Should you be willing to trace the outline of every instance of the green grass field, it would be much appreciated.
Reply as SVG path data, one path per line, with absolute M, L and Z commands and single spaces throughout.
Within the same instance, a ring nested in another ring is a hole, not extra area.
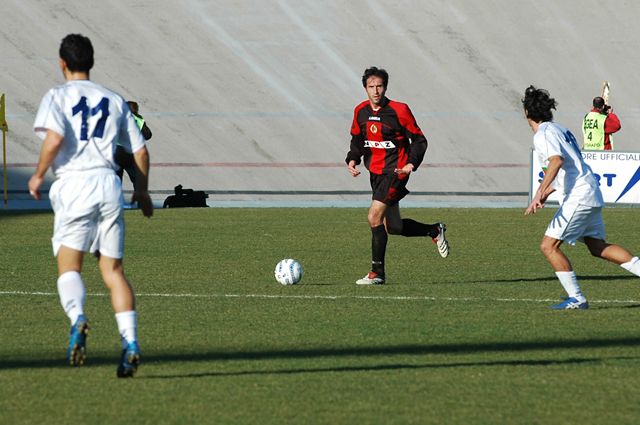
M 149 221 L 135 211 L 127 211 L 127 246 L 125 266 L 138 295 L 139 327 L 144 362 L 134 380 L 117 380 L 115 373 L 120 343 L 110 304 L 93 259 L 88 257 L 83 275 L 89 292 L 86 309 L 91 325 L 86 366 L 70 369 L 64 359 L 69 324 L 57 299 L 55 263 L 50 249 L 51 213 L 0 212 L 0 424 L 161 424 L 204 423 L 227 424 L 534 424 L 638 424 L 640 416 L 640 280 L 619 267 L 590 257 L 583 245 L 566 248 L 592 306 L 588 311 L 550 311 L 549 305 L 558 301 L 563 290 L 537 247 L 553 210 L 544 210 L 531 218 L 514 209 L 405 209 L 404 216 L 427 222 L 446 221 L 452 254 L 442 260 L 430 240 L 391 236 L 387 252 L 387 286 L 357 287 L 353 282 L 368 271 L 370 238 L 364 209 L 162 209 Z M 607 209 L 605 215 L 609 239 L 639 253 L 637 209 Z M 272 278 L 275 262 L 288 256 L 299 259 L 306 273 L 300 285 L 283 287 Z

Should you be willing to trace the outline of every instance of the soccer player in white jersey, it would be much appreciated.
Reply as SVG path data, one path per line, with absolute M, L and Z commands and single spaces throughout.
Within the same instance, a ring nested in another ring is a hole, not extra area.
M 43 141 L 36 170 L 28 184 L 31 196 L 41 200 L 40 188 L 50 167 L 56 178 L 48 193 L 55 215 L 52 243 L 58 266 L 57 285 L 61 303 L 72 324 L 67 355 L 71 366 L 82 365 L 86 357 L 86 338 L 89 327 L 84 311 L 86 292 L 80 273 L 85 252 L 94 253 L 98 258 L 101 275 L 110 294 L 123 349 L 117 372 L 117 377 L 132 377 L 136 371 L 140 360 L 140 351 L 137 338 L 137 322 L 134 293 L 124 273 L 122 260 L 124 248 L 123 197 L 121 182 L 116 174 L 117 166 L 114 161 L 116 142 L 133 153 L 138 174 L 133 196 L 145 216 L 150 217 L 154 211 L 148 192 L 149 155 L 143 138 L 124 99 L 117 94 L 89 80 L 89 74 L 94 62 L 92 44 L 88 38 L 78 34 L 69 34 L 62 40 L 59 51 L 60 57 L 59 65 L 67 83 L 50 89 L 42 100 L 34 124 L 34 131 Z
M 560 249 L 564 241 L 574 246 L 577 241 L 584 242 L 592 255 L 617 264 L 634 274 L 640 277 L 640 260 L 621 246 L 605 242 L 605 227 L 602 216 L 603 200 L 598 181 L 590 168 L 584 161 L 575 137 L 569 130 L 554 122 L 552 110 L 556 108 L 556 102 L 547 91 L 530 86 L 526 90 L 522 100 L 525 116 L 534 134 L 534 149 L 545 169 L 544 177 L 529 206 L 525 211 L 525 215 L 531 214 L 543 207 L 549 195 L 557 190 L 560 194 L 561 205 L 548 226 L 540 246 L 542 252 L 550 263 L 567 294 L 563 302 L 552 306 L 553 309 L 587 309 L 589 305 L 580 287 L 576 275 L 568 258 Z

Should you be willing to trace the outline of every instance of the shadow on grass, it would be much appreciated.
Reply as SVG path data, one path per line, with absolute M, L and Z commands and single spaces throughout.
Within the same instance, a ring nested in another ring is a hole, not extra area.
M 165 379 L 190 378 L 244 376 L 251 375 L 283 375 L 309 373 L 361 372 L 396 370 L 409 370 L 476 367 L 517 366 L 544 366 L 574 364 L 593 364 L 600 363 L 602 359 L 573 358 L 575 359 L 555 360 L 506 360 L 502 361 L 470 362 L 437 363 L 427 364 L 393 364 L 362 366 L 342 366 L 319 368 L 306 368 L 271 370 L 262 370 L 227 372 L 204 372 L 169 375 L 153 375 L 140 377 L 139 379 Z
M 599 310 L 601 310 L 612 309 L 610 310 L 617 309 L 631 309 L 640 308 L 640 304 L 635 304 L 631 305 L 612 305 L 604 306 L 600 305 L 596 307 L 598 311 Z
M 548 275 L 543 277 L 527 278 L 498 279 L 482 280 L 459 281 L 463 283 L 509 283 L 532 282 L 558 282 L 557 277 L 552 275 Z M 612 275 L 604 276 L 578 275 L 578 281 L 604 281 L 627 280 L 637 280 L 638 276 L 628 275 Z
M 388 358 L 394 356 L 453 355 L 462 355 L 484 353 L 514 353 L 553 350 L 610 348 L 615 347 L 640 347 L 640 338 L 618 338 L 602 339 L 558 340 L 523 342 L 500 342 L 451 344 L 380 346 L 340 348 L 321 348 L 274 350 L 225 352 L 221 351 L 209 351 L 190 353 L 145 353 L 143 348 L 143 363 L 182 362 L 199 362 L 245 360 L 302 359 L 341 357 L 369 357 L 382 356 Z M 69 367 L 57 352 L 53 358 L 1 358 L 0 363 L 0 370 Z M 108 356 L 101 354 L 92 357 L 89 351 L 87 365 L 113 365 L 117 363 L 118 355 Z M 519 364 L 526 364 L 527 360 L 521 360 Z
M 2 209 L 2 201 L 0 201 L 0 218 L 3 217 L 29 216 L 32 215 L 53 215 L 53 212 L 49 209 L 30 209 L 12 210 L 8 210 Z

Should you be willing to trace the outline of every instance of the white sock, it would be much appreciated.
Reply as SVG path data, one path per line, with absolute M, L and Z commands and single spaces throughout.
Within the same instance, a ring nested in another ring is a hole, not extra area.
M 123 349 L 126 349 L 129 343 L 137 341 L 137 316 L 136 311 L 125 311 L 127 312 L 116 313 L 115 316 L 119 332 L 121 337 L 121 341 Z
M 60 275 L 57 281 L 57 286 L 61 304 L 73 326 L 80 315 L 84 314 L 83 309 L 86 297 L 86 290 L 81 277 L 79 273 L 75 271 L 69 271 Z
M 580 286 L 577 280 L 577 277 L 574 271 L 556 272 L 555 273 L 563 287 L 567 293 L 569 297 L 575 298 L 581 302 L 586 301 L 586 297 L 582 293 Z
M 620 266 L 632 273 L 640 277 L 640 259 L 637 257 L 633 257 L 629 262 L 621 264 Z

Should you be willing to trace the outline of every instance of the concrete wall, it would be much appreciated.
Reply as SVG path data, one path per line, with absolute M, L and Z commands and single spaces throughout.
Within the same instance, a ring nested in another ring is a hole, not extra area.
M 549 0 L 440 1 L 432 0 L 365 1 L 138 0 L 99 2 L 0 0 L 0 91 L 6 94 L 10 130 L 8 152 L 11 190 L 24 190 L 38 155 L 39 141 L 30 130 L 40 99 L 48 88 L 63 81 L 57 66 L 57 51 L 61 37 L 75 31 L 91 37 L 97 54 L 92 79 L 138 101 L 155 137 L 149 143 L 153 164 L 151 190 L 170 190 L 177 184 L 212 191 L 368 191 L 368 178 L 351 179 L 344 166 L 353 107 L 366 97 L 359 79 L 369 65 L 384 66 L 390 73 L 389 97 L 409 104 L 430 142 L 425 165 L 411 178 L 410 189 L 415 192 L 526 192 L 531 132 L 522 116 L 520 98 L 529 83 L 549 89 L 559 103 L 557 119 L 579 135 L 581 119 L 605 78 L 612 83 L 612 104 L 624 127 L 615 140 L 617 150 L 640 151 L 636 136 L 640 129 L 636 72 L 640 64 L 637 42 L 640 3 L 627 1 Z

